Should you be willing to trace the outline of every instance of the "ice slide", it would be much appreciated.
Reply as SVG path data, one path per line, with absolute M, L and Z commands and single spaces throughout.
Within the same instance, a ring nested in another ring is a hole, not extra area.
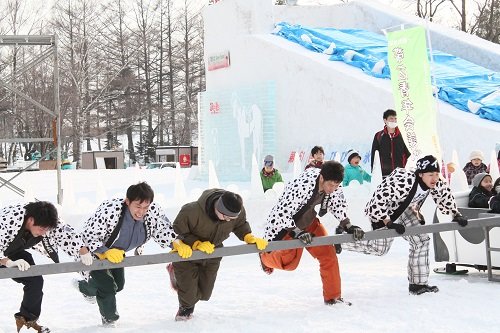
M 342 62 L 359 68 L 366 74 L 379 78 L 390 79 L 390 71 L 387 59 L 387 41 L 385 36 L 361 29 L 338 29 L 330 27 L 316 28 L 290 24 L 286 22 L 279 22 L 276 26 L 274 33 L 292 42 L 299 44 L 312 51 L 331 55 L 329 60 Z M 450 103 L 458 109 L 476 114 L 483 118 L 500 122 L 500 73 L 487 69 L 455 56 L 434 49 L 432 55 L 434 66 L 433 70 L 439 98 L 444 101 Z

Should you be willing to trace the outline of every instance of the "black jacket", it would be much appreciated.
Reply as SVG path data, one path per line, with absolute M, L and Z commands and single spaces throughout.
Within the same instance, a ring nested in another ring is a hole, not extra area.
M 387 176 L 394 170 L 399 167 L 404 168 L 411 153 L 408 149 L 398 128 L 397 127 L 393 137 L 388 133 L 386 125 L 384 129 L 376 133 L 373 140 L 371 152 L 371 169 L 373 173 L 373 167 L 375 151 L 379 151 L 382 173 L 383 176 Z
M 473 187 L 469 195 L 469 199 L 468 206 L 472 208 L 490 208 L 489 205 L 489 201 L 492 196 L 492 193 L 487 191 L 483 188 L 480 186 L 478 187 Z

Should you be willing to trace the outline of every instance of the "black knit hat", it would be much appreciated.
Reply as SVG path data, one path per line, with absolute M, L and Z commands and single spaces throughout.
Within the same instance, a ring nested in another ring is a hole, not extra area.
M 225 191 L 219 198 L 216 203 L 216 209 L 221 213 L 226 216 L 231 217 L 236 217 L 240 214 L 242 207 L 242 201 L 240 196 L 234 193 L 229 191 Z
M 434 156 L 430 155 L 428 155 L 418 160 L 416 164 L 416 173 L 436 172 L 440 172 L 440 169 L 439 164 L 437 160 Z

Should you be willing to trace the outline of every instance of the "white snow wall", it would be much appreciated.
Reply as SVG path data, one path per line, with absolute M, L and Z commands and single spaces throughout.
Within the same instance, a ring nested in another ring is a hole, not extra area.
M 207 91 L 230 89 L 266 81 L 276 81 L 277 143 L 277 165 L 284 168 L 291 152 L 299 148 L 308 153 L 313 145 L 323 145 L 327 151 L 342 151 L 354 147 L 362 152 L 369 151 L 374 133 L 383 127 L 382 114 L 385 109 L 394 107 L 390 81 L 371 77 L 362 73 L 359 69 L 340 63 L 328 61 L 326 55 L 314 53 L 271 34 L 275 22 L 283 21 L 317 27 L 358 28 L 381 33 L 381 29 L 405 23 L 418 23 L 416 18 L 401 16 L 387 7 L 374 2 L 361 1 L 331 6 L 274 6 L 272 0 L 224 0 L 206 8 L 204 13 L 205 35 L 205 56 L 227 50 L 230 52 L 231 67 L 206 72 Z M 467 162 L 470 150 L 482 149 L 488 162 L 490 152 L 500 140 L 500 124 L 461 111 L 444 102 L 439 102 L 438 129 L 445 160 L 450 160 L 453 149 L 457 149 L 462 166 Z M 500 70 L 500 47 L 464 33 L 430 23 L 430 28 L 433 48 L 456 55 L 493 70 Z

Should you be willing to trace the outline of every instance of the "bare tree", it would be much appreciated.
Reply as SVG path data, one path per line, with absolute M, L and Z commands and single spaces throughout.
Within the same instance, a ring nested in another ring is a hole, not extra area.
M 428 18 L 431 22 L 433 21 L 440 6 L 446 2 L 446 0 L 417 0 L 416 3 L 416 15 L 419 17 L 424 18 Z
M 477 4 L 477 12 L 474 16 L 474 22 L 471 28 L 471 32 L 482 38 L 495 43 L 500 44 L 500 0 L 487 0 L 483 5 Z

